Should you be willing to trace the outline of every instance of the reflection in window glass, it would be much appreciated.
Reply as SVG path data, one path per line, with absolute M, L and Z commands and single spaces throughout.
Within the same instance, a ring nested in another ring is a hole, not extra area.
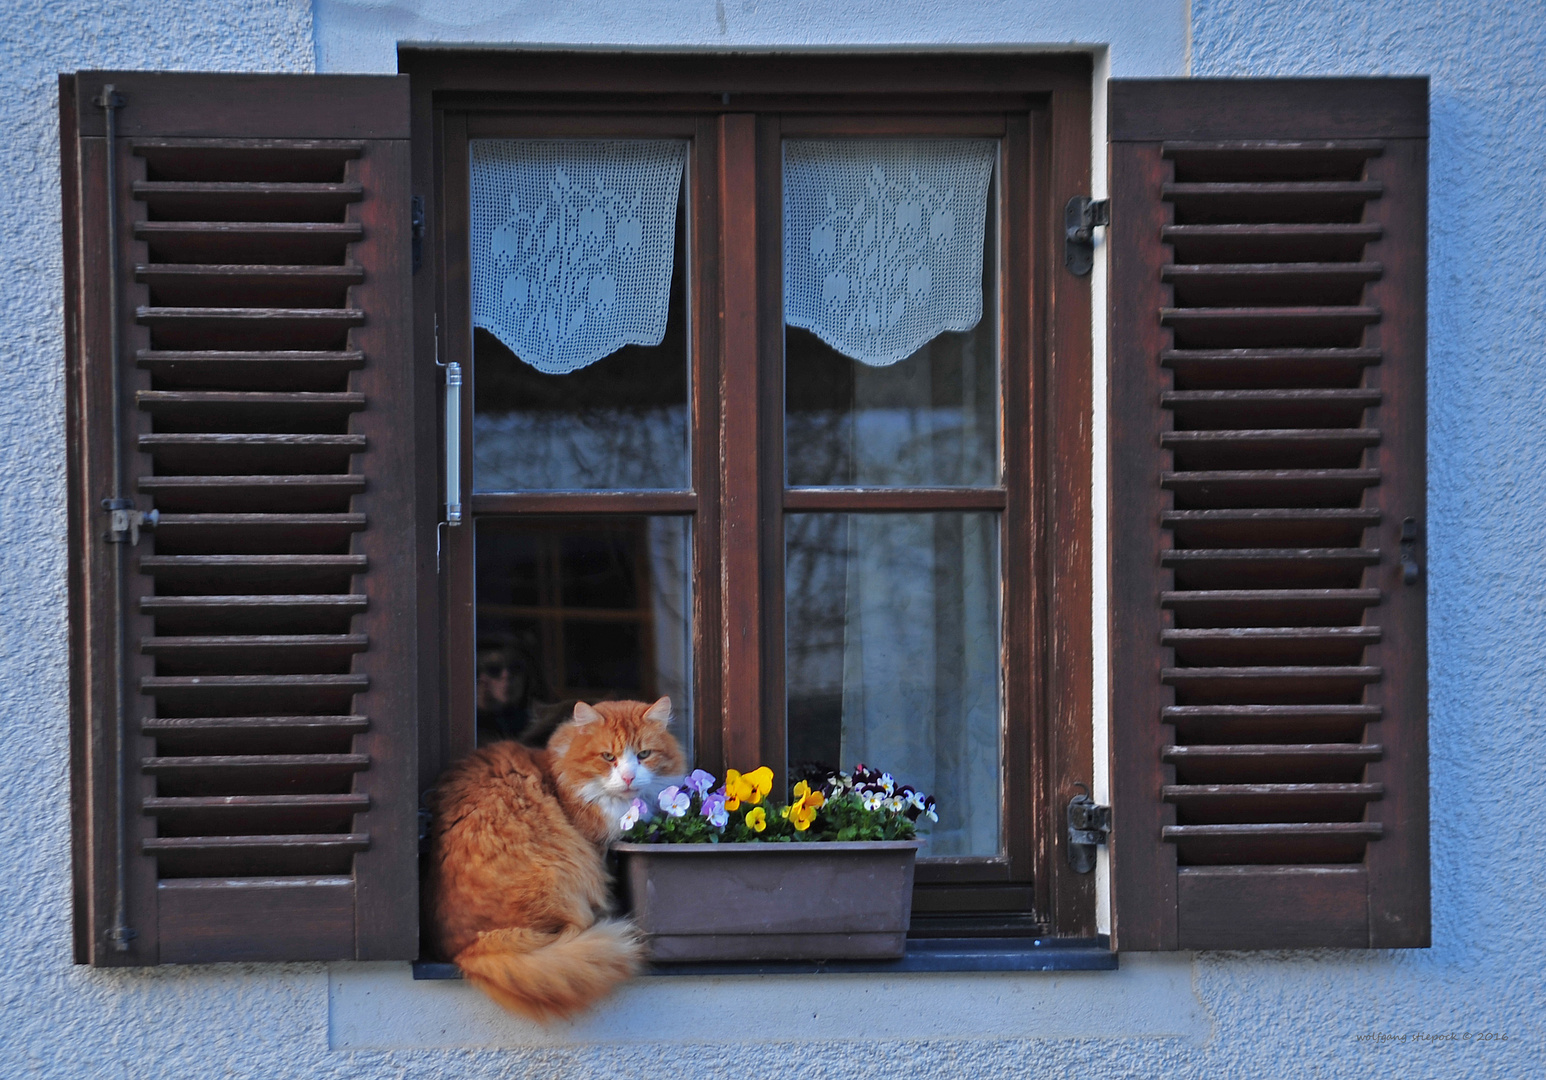
M 691 486 L 689 467 L 689 412 L 686 183 L 678 205 L 668 318 L 664 337 L 658 346 L 627 345 L 602 360 L 564 375 L 544 374 L 522 361 L 494 335 L 480 328 L 474 332 L 473 487 L 481 492 L 588 490 L 685 490 Z
M 672 698 L 678 720 L 674 732 L 686 745 L 691 733 L 691 565 L 689 520 L 681 517 L 580 517 L 539 520 L 486 517 L 476 523 L 477 728 L 479 744 L 508 737 L 541 743 L 554 725 L 571 713 L 574 701 Z
M 888 770 L 897 780 L 936 795 L 940 814 L 923 854 L 935 856 L 996 856 L 1001 848 L 1000 569 L 997 513 L 941 513 L 905 514 L 805 513 L 786 515 L 786 642 L 788 751 L 792 776 L 805 768 L 850 768 L 858 762 Z
M 983 316 L 970 331 L 941 333 L 909 356 L 889 366 L 872 366 L 842 355 L 809 330 L 785 326 L 786 474 L 790 486 L 990 486 L 999 481 L 998 425 L 999 407 L 997 289 L 996 180 L 988 191 L 989 215 L 982 272 Z

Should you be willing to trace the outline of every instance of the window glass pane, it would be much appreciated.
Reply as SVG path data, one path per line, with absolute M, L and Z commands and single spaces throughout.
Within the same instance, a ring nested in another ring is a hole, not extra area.
M 923 854 L 935 856 L 992 856 L 1001 849 L 1000 563 L 997 513 L 933 513 L 901 514 L 803 513 L 786 515 L 786 640 L 788 751 L 792 775 L 804 768 L 851 769 L 857 762 L 889 771 L 896 779 L 936 796 L 940 816 Z
M 996 169 L 988 188 L 982 271 L 982 318 L 968 331 L 940 333 L 906 358 L 888 366 L 874 366 L 843 355 L 811 331 L 785 325 L 786 477 L 790 486 L 988 486 L 999 479 L 998 242 Z
M 483 517 L 476 522 L 477 723 L 479 744 L 547 730 L 571 711 L 574 700 L 638 699 L 648 701 L 670 695 L 678 720 L 673 730 L 686 746 L 691 733 L 691 559 L 689 518 L 681 517 L 597 517 L 542 519 Z
M 474 333 L 473 487 L 480 492 L 564 490 L 684 490 L 689 488 L 689 424 L 687 199 L 685 180 L 678 202 L 668 315 L 663 340 L 656 346 L 627 345 L 599 361 L 565 374 L 545 374 L 521 360 L 493 334 L 479 327 Z

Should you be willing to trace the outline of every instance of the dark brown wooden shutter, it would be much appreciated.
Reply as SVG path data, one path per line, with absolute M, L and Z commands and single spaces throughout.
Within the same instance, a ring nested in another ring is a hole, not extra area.
M 408 100 L 407 78 L 90 73 L 61 78 L 67 284 L 77 960 L 100 964 L 413 957 L 417 954 L 417 571 L 424 531 L 415 490 L 418 418 L 412 365 Z M 123 591 L 114 597 L 114 559 L 101 500 L 114 494 L 112 298 L 117 292 L 122 493 L 161 518 L 123 557 Z M 114 687 L 114 637 L 122 633 L 125 743 L 119 747 Z M 114 947 L 119 848 L 123 846 L 125 950 Z M 100 98 L 106 84 L 122 95 L 112 147 Z M 108 154 L 114 155 L 117 191 L 108 190 Z
M 1424 545 L 1427 81 L 1421 79 L 1112 81 L 1109 365 L 1114 934 L 1121 949 L 1427 946 L 1429 939 Z

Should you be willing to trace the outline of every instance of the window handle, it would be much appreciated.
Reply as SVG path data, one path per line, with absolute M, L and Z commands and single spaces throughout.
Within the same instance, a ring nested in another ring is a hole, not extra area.
M 462 378 L 461 365 L 455 361 L 445 364 L 445 474 L 446 524 L 453 526 L 461 524 L 462 518 L 460 463 L 460 444 L 461 394 Z

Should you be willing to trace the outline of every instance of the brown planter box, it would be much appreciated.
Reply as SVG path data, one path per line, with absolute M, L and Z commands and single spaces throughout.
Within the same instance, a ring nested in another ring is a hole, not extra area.
M 636 924 L 647 936 L 653 961 L 804 960 L 902 957 L 911 910 L 915 856 L 923 841 L 685 844 L 613 844 L 621 860 L 621 879 Z

